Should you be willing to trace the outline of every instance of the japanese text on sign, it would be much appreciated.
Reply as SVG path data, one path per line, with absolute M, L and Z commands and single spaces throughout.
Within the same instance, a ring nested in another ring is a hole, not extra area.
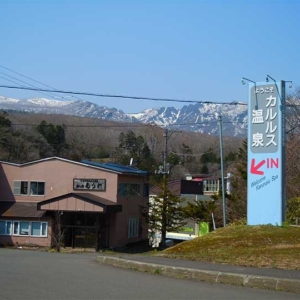
M 276 152 L 278 147 L 278 96 L 276 90 L 274 86 L 263 86 L 258 88 L 253 87 L 251 96 L 251 118 L 252 116 L 251 125 L 251 148 L 252 152 Z

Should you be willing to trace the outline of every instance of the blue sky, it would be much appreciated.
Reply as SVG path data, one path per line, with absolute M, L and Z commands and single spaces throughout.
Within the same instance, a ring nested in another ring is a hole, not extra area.
M 294 87 L 300 87 L 300 17 L 300 0 L 283 0 L 245 1 L 241 0 L 173 1 L 154 0 L 142 1 L 97 1 L 35 0 L 1 0 L 0 5 L 0 25 L 1 47 L 0 64 L 15 71 L 59 89 L 100 93 L 223 102 L 238 101 L 247 102 L 248 88 L 241 84 L 241 77 L 246 77 L 255 81 L 264 81 L 267 73 L 277 80 L 293 80 Z M 167 106 L 182 107 L 184 103 L 81 97 L 79 98 L 110 107 L 115 107 L 129 113 L 152 107 Z M 0 95 L 19 98 L 44 97 L 40 93 L 0 88 Z M 7 78 L 3 73 L 13 76 L 37 86 L 37 84 L 0 68 L 0 76 Z M 15 85 L 1 77 L 0 84 Z

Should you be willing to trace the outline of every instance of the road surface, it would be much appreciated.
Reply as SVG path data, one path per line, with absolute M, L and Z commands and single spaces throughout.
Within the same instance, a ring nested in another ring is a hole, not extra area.
M 211 284 L 180 279 L 167 278 L 158 274 L 149 274 L 102 265 L 96 262 L 97 253 L 83 254 L 65 254 L 0 248 L 0 299 L 36 299 L 41 300 L 46 299 L 136 299 L 140 300 L 147 299 L 228 299 L 273 299 L 299 299 L 299 295 L 275 291 L 262 290 L 218 284 Z

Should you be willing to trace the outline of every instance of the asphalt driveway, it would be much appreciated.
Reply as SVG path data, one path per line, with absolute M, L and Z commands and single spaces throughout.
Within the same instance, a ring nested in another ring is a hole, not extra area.
M 238 299 L 299 299 L 299 295 L 281 292 L 243 288 L 218 284 L 211 284 L 164 277 L 160 275 L 156 275 L 117 268 L 99 264 L 96 260 L 98 253 L 80 254 L 63 254 L 33 251 L 5 249 L 0 248 L 0 299 L 124 299 Z

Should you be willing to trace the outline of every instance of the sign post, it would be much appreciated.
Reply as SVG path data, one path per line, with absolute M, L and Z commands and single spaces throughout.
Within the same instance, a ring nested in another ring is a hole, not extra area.
M 285 81 L 270 83 L 249 83 L 248 133 L 248 162 L 247 183 L 248 187 L 247 216 L 247 225 L 269 224 L 281 226 L 285 216 Z

